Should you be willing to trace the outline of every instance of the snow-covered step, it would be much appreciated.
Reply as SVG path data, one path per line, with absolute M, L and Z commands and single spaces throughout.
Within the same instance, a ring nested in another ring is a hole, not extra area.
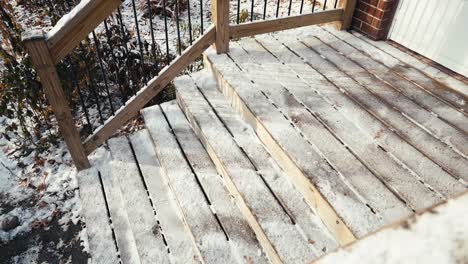
M 205 53 L 205 65 L 215 76 L 219 88 L 232 106 L 254 130 L 273 158 L 278 162 L 311 207 L 315 208 L 320 217 L 340 243 L 345 244 L 393 222 L 466 190 L 467 179 L 466 133 L 462 131 L 465 124 L 465 115 L 440 98 L 424 91 L 412 80 L 408 80 L 384 66 L 370 70 L 367 65 L 381 65 L 372 58 L 366 58 L 359 63 L 353 63 L 350 52 L 341 53 L 338 48 L 348 44 L 337 38 L 325 41 L 327 46 L 318 46 L 322 36 L 330 33 L 318 28 L 311 27 L 300 30 L 295 30 L 268 35 L 267 34 L 232 42 L 228 54 L 217 54 L 210 48 Z M 448 119 L 435 115 L 432 110 L 442 113 L 455 113 Z M 383 78 L 385 74 L 393 76 L 396 82 L 391 84 Z M 324 32 L 317 38 L 312 35 L 317 32 Z M 420 103 L 428 98 L 431 104 Z
M 239 210 L 232 201 L 207 153 L 192 131 L 188 122 L 174 101 L 160 106 L 155 106 L 142 110 L 146 125 L 150 133 L 164 176 L 177 203 L 180 214 L 186 227 L 186 231 L 190 236 L 194 246 L 198 252 L 198 256 L 193 259 L 204 263 L 218 263 L 222 262 L 231 263 L 267 263 L 267 259 L 254 235 Z
M 276 165 L 253 132 L 229 106 L 229 104 L 217 90 L 215 83 L 208 72 L 194 74 L 193 78 L 186 76 L 179 77 L 174 82 L 177 93 L 177 100 L 191 124 L 193 129 L 200 139 L 223 177 L 225 183 L 245 217 L 250 224 L 271 262 L 298 263 L 310 261 L 337 245 L 320 220 L 302 200 L 301 196 L 288 182 L 284 174 Z
M 107 212 L 108 212 L 107 206 L 100 179 L 99 171 L 94 168 L 93 168 L 79 172 L 77 176 L 80 192 L 82 211 L 83 216 L 86 223 L 86 229 L 90 254 L 92 263 L 118 263 L 119 259 L 117 250 L 113 236 L 113 232 Z

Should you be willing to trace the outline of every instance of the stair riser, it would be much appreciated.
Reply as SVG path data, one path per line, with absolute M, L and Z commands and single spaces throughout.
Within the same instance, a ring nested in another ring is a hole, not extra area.
M 340 218 L 337 213 L 317 189 L 307 178 L 296 164 L 273 138 L 268 131 L 243 102 L 241 98 L 236 93 L 232 86 L 222 76 L 222 75 L 210 61 L 208 57 L 204 54 L 204 62 L 205 68 L 209 69 L 215 77 L 218 83 L 218 87 L 222 93 L 226 96 L 231 103 L 231 105 L 255 131 L 258 136 L 270 153 L 291 179 L 289 180 L 294 183 L 295 187 L 301 192 L 309 206 L 315 210 L 329 230 L 341 245 L 345 245 L 356 240 L 356 236 L 352 232 Z

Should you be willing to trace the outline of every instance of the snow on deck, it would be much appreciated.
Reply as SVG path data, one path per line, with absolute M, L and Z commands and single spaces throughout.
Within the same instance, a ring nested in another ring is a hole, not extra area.
M 110 151 L 102 147 L 97 152 L 95 166 L 100 172 L 90 171 L 80 180 L 81 195 L 94 197 L 82 197 L 85 218 L 93 219 L 100 215 L 101 219 L 87 221 L 92 258 L 120 259 L 123 263 L 167 261 L 173 263 L 201 262 L 217 263 L 222 259 L 229 263 L 268 262 L 296 263 L 313 260 L 355 239 L 365 238 L 362 243 L 353 243 L 354 254 L 344 250 L 319 260 L 326 263 L 361 261 L 371 256 L 376 258 L 386 254 L 388 263 L 423 255 L 440 238 L 443 243 L 431 260 L 437 262 L 465 260 L 466 242 L 457 238 L 467 237 L 465 196 L 433 210 L 402 227 L 386 230 L 373 237 L 367 237 L 371 233 L 466 191 L 468 184 L 468 117 L 465 94 L 457 91 L 468 89 L 468 85 L 449 76 L 433 75 L 419 62 L 413 67 L 411 60 L 384 42 L 376 43 L 346 32 L 338 32 L 328 27 L 308 27 L 300 29 L 248 38 L 231 43 L 229 54 L 216 55 L 211 48 L 205 53 L 206 71 L 180 77 L 175 82 L 178 100 L 143 110 L 147 128 L 131 136 L 109 140 Z M 99 249 L 102 244 L 112 247 L 107 258 Z M 401 248 L 415 249 L 405 255 L 392 252 Z M 438 228 L 429 230 L 432 223 Z M 108 240 L 101 244 L 97 239 Z

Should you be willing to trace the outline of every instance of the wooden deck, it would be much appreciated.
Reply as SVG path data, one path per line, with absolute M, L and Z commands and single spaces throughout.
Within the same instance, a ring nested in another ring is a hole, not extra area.
M 275 34 L 262 35 L 231 43 L 229 53 L 217 55 L 212 48 L 205 52 L 205 71 L 176 78 L 177 100 L 142 110 L 147 128 L 128 137 L 115 138 L 108 141 L 108 147 L 99 149 L 95 155 L 94 168 L 81 173 L 78 177 L 92 260 L 96 263 L 185 263 L 193 262 L 214 263 L 302 263 L 312 261 L 339 247 L 369 234 L 384 226 L 404 218 L 465 191 L 468 186 L 468 85 L 383 42 L 373 42 L 359 35 L 335 30 L 328 27 L 309 27 Z

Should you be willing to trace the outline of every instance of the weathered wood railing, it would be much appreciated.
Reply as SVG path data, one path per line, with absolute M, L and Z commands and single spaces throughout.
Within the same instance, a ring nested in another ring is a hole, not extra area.
M 153 98 L 162 90 L 206 49 L 213 43 L 218 53 L 228 52 L 230 39 L 317 24 L 335 22 L 339 29 L 345 29 L 349 27 L 356 0 L 340 0 L 338 8 L 318 12 L 314 12 L 315 0 L 311 14 L 302 14 L 302 2 L 300 15 L 291 16 L 280 18 L 230 25 L 230 5 L 228 0 L 212 0 L 212 15 L 213 25 L 177 58 L 160 72 L 158 76 L 148 81 L 146 85 L 98 129 L 83 142 L 80 138 L 70 108 L 68 104 L 57 73 L 56 65 L 69 54 L 101 23 L 122 4 L 122 0 L 82 0 L 80 4 L 63 18 L 59 22 L 53 29 L 46 33 L 39 31 L 24 32 L 23 39 L 42 84 L 47 97 L 56 117 L 60 132 L 63 137 L 78 170 L 91 167 L 87 156 L 132 118 Z

